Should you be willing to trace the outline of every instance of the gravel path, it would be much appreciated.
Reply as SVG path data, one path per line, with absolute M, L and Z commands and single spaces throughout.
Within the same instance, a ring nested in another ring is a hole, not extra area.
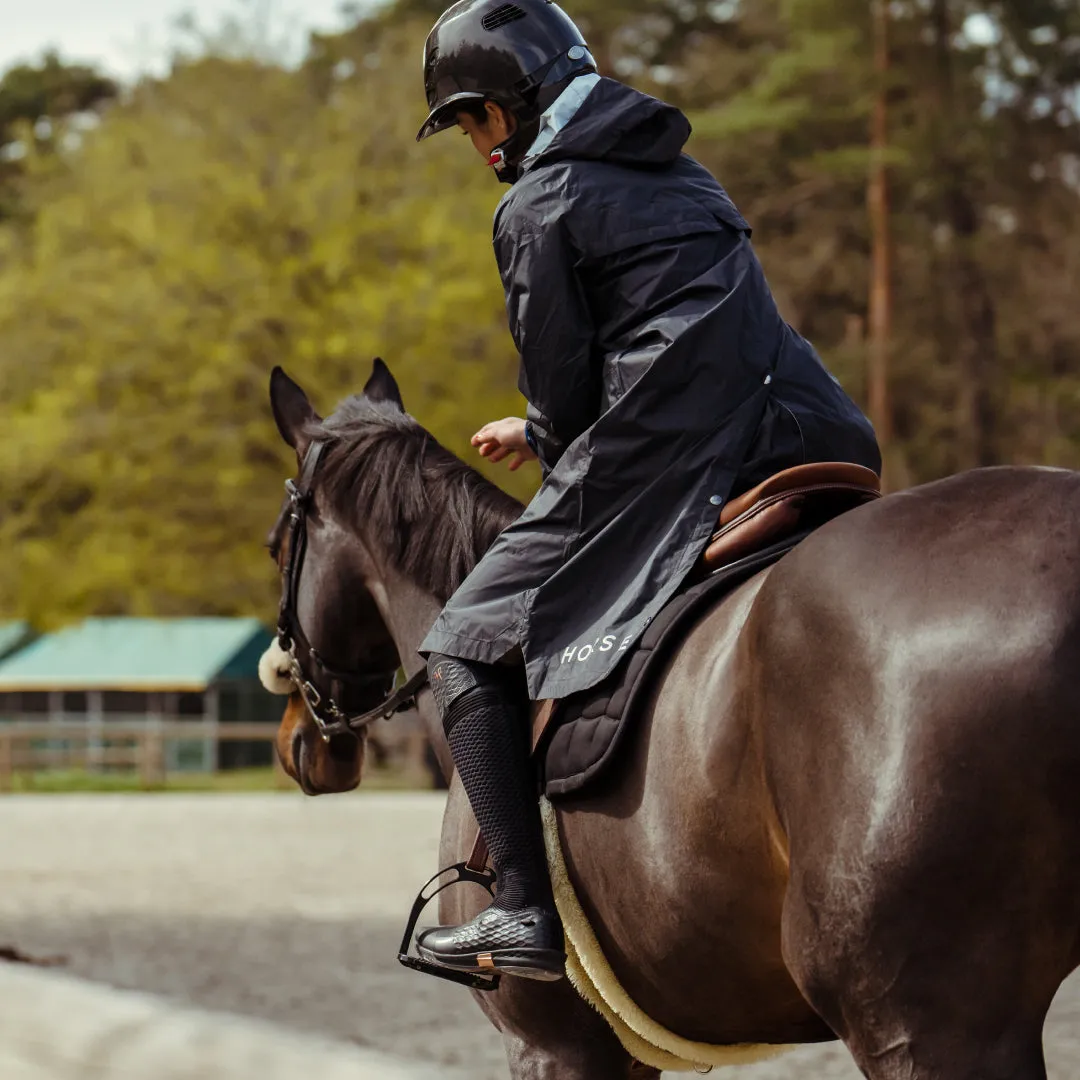
M 396 963 L 396 949 L 414 893 L 435 868 L 442 796 L 428 793 L 342 796 L 313 800 L 285 792 L 279 795 L 32 796 L 0 798 L 3 886 L 0 890 L 0 946 L 13 945 L 34 956 L 65 956 L 67 971 L 115 986 L 150 991 L 210 1009 L 238 1013 L 404 1055 L 449 1064 L 468 1064 L 476 1080 L 505 1080 L 507 1074 L 500 1041 L 465 991 L 404 970 Z M 741 1080 L 858 1080 L 859 1075 L 843 1047 L 813 1047 L 737 1072 Z M 1045 1036 L 1051 1080 L 1080 1077 L 1080 978 L 1074 977 L 1059 993 Z

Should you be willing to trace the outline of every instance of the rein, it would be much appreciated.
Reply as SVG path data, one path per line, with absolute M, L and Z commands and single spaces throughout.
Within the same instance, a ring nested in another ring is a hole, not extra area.
M 306 453 L 298 480 L 286 480 L 287 497 L 279 522 L 288 514 L 289 546 L 288 562 L 282 572 L 282 591 L 277 628 L 278 643 L 288 658 L 289 674 L 326 743 L 335 735 L 357 733 L 375 721 L 392 717 L 416 705 L 418 693 L 428 684 L 427 670 L 423 668 L 395 690 L 397 671 L 342 671 L 330 668 L 315 650 L 300 624 L 298 613 L 299 586 L 307 543 L 307 515 L 311 502 L 316 474 L 327 443 L 314 440 Z M 369 699 L 372 688 L 388 695 L 376 708 L 350 713 L 350 697 L 354 695 Z

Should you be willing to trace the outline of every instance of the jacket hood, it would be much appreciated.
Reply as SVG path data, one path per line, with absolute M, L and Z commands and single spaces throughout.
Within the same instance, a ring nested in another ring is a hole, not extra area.
M 545 150 L 525 163 L 525 172 L 539 165 L 568 159 L 603 161 L 630 167 L 653 169 L 669 166 L 679 157 L 691 133 L 691 124 L 677 108 L 611 79 L 602 78 L 568 124 Z

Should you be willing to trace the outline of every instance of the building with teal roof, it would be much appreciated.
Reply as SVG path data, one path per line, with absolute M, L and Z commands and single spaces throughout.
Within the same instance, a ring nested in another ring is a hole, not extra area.
M 263 690 L 258 679 L 258 661 L 273 637 L 257 619 L 208 617 L 168 619 L 124 618 L 93 618 L 34 640 L 0 659 L 0 722 L 47 721 L 101 723 L 211 722 L 276 723 L 281 716 L 281 703 Z M 225 768 L 270 763 L 272 750 L 267 742 L 224 742 L 219 750 L 212 740 L 170 740 L 166 762 L 169 770 Z
M 270 641 L 269 633 L 257 619 L 209 618 L 153 619 L 139 618 L 93 618 L 55 633 L 44 635 L 0 664 L 0 691 L 70 690 L 202 692 L 216 682 L 257 677 L 258 660 Z

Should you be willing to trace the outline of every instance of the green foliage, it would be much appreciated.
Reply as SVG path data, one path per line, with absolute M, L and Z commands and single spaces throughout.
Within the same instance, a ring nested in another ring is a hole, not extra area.
M 122 95 L 92 72 L 48 60 L 0 79 L 0 142 L 18 146 L 0 177 L 22 212 L 0 224 L 0 474 L 1 612 L 47 625 L 85 614 L 261 614 L 272 612 L 277 580 L 258 544 L 278 510 L 282 479 L 295 468 L 268 415 L 267 375 L 280 362 L 325 410 L 364 384 L 374 355 L 387 359 L 414 414 L 454 451 L 475 460 L 467 439 L 484 421 L 520 411 L 514 356 L 489 240 L 491 213 L 501 192 L 470 147 L 448 134 L 417 147 L 413 138 L 425 111 L 418 54 L 441 2 L 400 0 L 343 34 L 314 36 L 304 65 L 290 69 L 261 40 L 246 52 L 238 29 L 182 54 L 169 78 L 141 83 Z M 604 68 L 687 109 L 696 127 L 691 151 L 715 171 L 755 227 L 755 243 L 783 309 L 857 398 L 864 396 L 870 236 L 866 210 L 870 110 L 878 92 L 888 94 L 895 291 L 891 394 L 901 477 L 915 483 L 988 459 L 1080 466 L 1080 353 L 1077 118 L 1080 8 L 1055 0 L 892 0 L 890 75 L 874 76 L 866 0 L 567 0 Z M 532 493 L 537 471 L 483 467 L 521 498 Z M 113 101 L 96 126 L 68 124 L 64 117 Z
M 407 31 L 386 38 L 377 69 L 363 55 L 327 84 L 308 72 L 214 57 L 181 66 L 166 82 L 142 86 L 67 156 L 33 153 L 26 164 L 34 222 L 7 238 L 0 284 L 0 392 L 7 436 L 0 447 L 0 540 L 13 556 L 0 571 L 3 609 L 45 623 L 85 613 L 268 613 L 276 582 L 259 544 L 276 514 L 282 481 L 294 468 L 269 416 L 266 387 L 272 365 L 282 363 L 325 409 L 364 384 L 373 355 L 383 355 L 400 378 L 409 406 L 450 446 L 464 454 L 470 432 L 492 416 L 520 411 L 514 358 L 489 241 L 491 212 L 499 193 L 478 159 L 449 136 L 417 148 L 412 111 L 385 107 L 412 91 L 412 37 Z M 515 477 L 522 495 L 531 481 Z

